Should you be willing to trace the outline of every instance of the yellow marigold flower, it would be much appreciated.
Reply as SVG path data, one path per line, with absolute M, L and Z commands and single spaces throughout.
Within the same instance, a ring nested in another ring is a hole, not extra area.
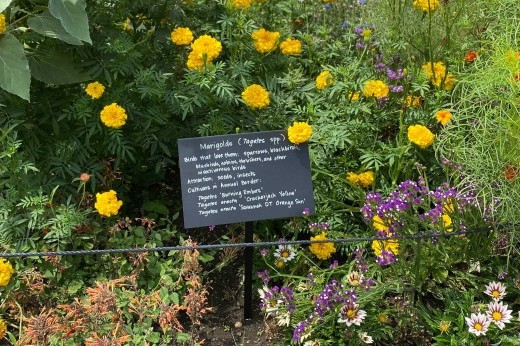
M 301 41 L 297 39 L 287 38 L 287 39 L 283 41 L 280 45 L 280 49 L 283 55 L 297 55 L 301 53 L 302 51 L 302 45 Z
M 252 3 L 252 0 L 231 0 L 231 4 L 233 8 L 241 8 L 246 9 L 250 7 Z
M 317 89 L 322 90 L 329 86 L 333 85 L 333 78 L 332 74 L 328 71 L 322 71 L 318 76 L 315 81 L 315 85 Z
M 192 53 L 196 54 L 199 58 L 204 59 L 209 63 L 219 56 L 222 50 L 222 46 L 221 42 L 214 38 L 208 35 L 202 35 L 194 41 L 191 45 Z
M 448 73 L 444 81 L 444 88 L 447 92 L 448 91 L 452 90 L 456 82 L 456 80 L 452 73 Z
M 256 84 L 253 84 L 245 88 L 241 95 L 244 101 L 250 108 L 255 109 L 262 109 L 266 107 L 270 104 L 270 99 L 269 92 L 264 88 L 260 85 Z
M 262 28 L 261 29 L 254 31 L 251 35 L 254 41 L 253 44 L 256 50 L 261 53 L 268 53 L 273 51 L 276 49 L 280 34 L 279 32 L 272 32 Z
M 335 248 L 334 243 L 328 242 L 322 242 L 318 243 L 312 243 L 309 247 L 309 251 L 314 254 L 317 258 L 322 260 L 326 260 L 332 256 L 332 254 L 336 252 Z M 320 234 L 310 238 L 311 241 L 318 240 L 326 240 L 326 232 L 323 232 Z
M 424 149 L 430 146 L 435 138 L 435 135 L 426 127 L 422 125 L 413 125 L 408 127 L 408 139 L 413 143 Z
M 413 0 L 413 5 L 417 10 L 427 12 L 436 10 L 440 5 L 440 0 Z
M 351 184 L 363 186 L 365 188 L 369 187 L 370 186 L 374 183 L 374 173 L 371 171 L 367 171 L 359 174 L 357 174 L 353 172 L 348 172 L 347 174 L 347 178 L 346 178 Z
M 0 259 L 0 287 L 8 286 L 7 285 L 11 278 L 11 277 L 14 272 L 14 270 L 10 262 L 5 260 L 6 259 Z
M 453 74 L 447 72 L 446 65 L 442 62 L 428 62 L 422 66 L 422 72 L 429 80 L 435 87 L 441 87 L 442 83 L 444 85 L 444 89 L 448 91 L 452 89 L 456 81 Z
M 6 30 L 6 19 L 4 14 L 0 14 L 0 34 L 4 33 Z
M 102 84 L 96 81 L 97 82 L 89 83 L 85 89 L 85 92 L 93 99 L 98 99 L 103 95 L 105 88 Z
M 295 144 L 299 144 L 307 142 L 311 136 L 313 132 L 312 127 L 305 122 L 294 122 L 292 126 L 289 126 L 288 131 L 288 138 L 291 143 Z
M 119 128 L 126 124 L 127 116 L 125 109 L 113 102 L 112 104 L 105 106 L 100 113 L 100 118 L 104 125 L 108 127 L 115 128 Z
M 389 229 L 389 228 L 381 218 L 380 216 L 376 215 L 372 218 L 373 226 L 376 230 L 381 231 L 387 232 Z
M 196 69 L 197 70 L 201 70 L 204 66 L 204 61 L 202 57 L 200 57 L 197 53 L 192 51 L 193 52 L 190 52 L 188 56 L 187 65 L 188 69 L 192 70 Z
M 97 210 L 100 215 L 108 217 L 115 215 L 117 215 L 119 210 L 123 203 L 123 202 L 117 199 L 116 192 L 113 190 L 105 192 L 96 194 L 96 201 L 94 205 L 95 209 Z
M 452 113 L 448 110 L 440 110 L 435 113 L 435 115 L 436 119 L 443 125 L 445 125 L 450 121 L 452 117 Z
M 177 27 L 171 32 L 170 37 L 172 42 L 177 45 L 187 45 L 191 43 L 193 41 L 194 37 L 192 32 L 189 28 L 185 27 Z
M 373 185 L 375 179 L 374 178 L 374 172 L 370 171 L 365 171 L 367 172 L 360 173 L 358 176 L 359 184 L 364 187 L 366 188 Z
M 386 240 L 374 240 L 372 243 L 372 249 L 373 249 L 376 256 L 380 256 L 382 255 L 382 251 L 390 252 L 395 255 L 398 255 L 399 251 L 398 246 L 399 248 L 399 244 L 398 240 L 394 239 L 390 239 Z
M 389 88 L 383 81 L 379 80 L 370 80 L 365 83 L 365 84 L 362 91 L 364 96 L 367 97 L 383 98 L 388 96 L 389 92 Z
M 422 102 L 422 98 L 419 96 L 414 96 L 408 95 L 405 100 L 404 105 L 406 107 L 416 107 L 414 108 L 420 107 Z
M 4 338 L 6 335 L 7 329 L 7 325 L 5 321 L 4 320 L 0 318 L 0 340 Z
M 348 99 L 353 102 L 358 101 L 360 97 L 360 93 L 358 92 L 349 92 L 348 95 Z

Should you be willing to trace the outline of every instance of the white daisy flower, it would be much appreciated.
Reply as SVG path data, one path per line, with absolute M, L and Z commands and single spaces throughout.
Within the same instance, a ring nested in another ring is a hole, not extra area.
M 511 323 L 512 314 L 511 316 L 512 310 L 507 310 L 508 306 L 509 305 L 505 305 L 501 302 L 495 302 L 488 303 L 488 309 L 486 313 L 489 320 L 495 324 L 496 324 L 499 329 L 503 329 L 505 327 L 505 323 Z
M 369 333 L 363 332 L 359 334 L 359 336 L 362 342 L 366 344 L 372 344 L 374 342 L 372 337 L 367 334 Z
M 285 245 L 281 244 L 283 245 L 278 245 L 278 248 L 276 249 L 274 253 L 274 257 L 284 261 L 285 262 L 287 262 L 293 260 L 296 256 L 296 252 L 293 246 L 289 245 Z
M 469 327 L 469 332 L 477 336 L 484 335 L 485 335 L 488 330 L 489 326 L 491 322 L 485 314 L 479 313 L 478 314 L 472 313 L 470 317 L 466 317 L 465 319 Z
M 351 326 L 353 324 L 359 326 L 365 318 L 367 314 L 364 310 L 360 310 L 357 304 L 348 304 L 343 307 L 340 312 L 338 322 L 340 323 L 344 323 L 348 326 Z
M 484 293 L 490 296 L 496 301 L 501 300 L 506 294 L 505 289 L 505 285 L 504 285 L 500 282 L 492 282 L 488 285 L 486 285 L 486 289 Z

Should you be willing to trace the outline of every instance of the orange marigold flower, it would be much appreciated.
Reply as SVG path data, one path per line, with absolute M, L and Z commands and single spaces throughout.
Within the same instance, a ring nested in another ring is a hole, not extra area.
M 477 52 L 473 51 L 470 51 L 466 53 L 465 58 L 464 60 L 469 63 L 474 61 L 476 60 L 478 56 Z
M 450 121 L 452 117 L 452 113 L 448 110 L 440 110 L 435 113 L 435 115 L 436 119 L 443 125 L 445 125 Z

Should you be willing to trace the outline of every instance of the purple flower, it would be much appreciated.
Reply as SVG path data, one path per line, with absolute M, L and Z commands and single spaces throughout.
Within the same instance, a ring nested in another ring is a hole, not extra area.
M 308 322 L 305 320 L 300 322 L 299 322 L 296 328 L 294 329 L 293 334 L 293 341 L 298 342 L 300 342 L 303 336 Z
M 270 251 L 266 248 L 264 248 L 260 250 L 260 253 L 262 257 L 265 257 L 269 252 Z
M 257 272 L 258 277 L 266 284 L 270 281 L 270 277 L 267 269 L 265 269 L 265 270 Z

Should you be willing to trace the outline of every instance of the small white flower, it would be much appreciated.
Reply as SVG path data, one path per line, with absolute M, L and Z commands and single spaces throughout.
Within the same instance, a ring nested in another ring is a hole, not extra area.
M 468 271 L 469 272 L 476 272 L 480 273 L 481 269 L 480 266 L 480 262 L 478 261 L 470 261 L 470 265 Z
M 307 341 L 303 343 L 303 346 L 320 346 L 320 344 L 319 340 L 309 340 L 311 341 Z
M 469 327 L 469 332 L 477 336 L 484 335 L 485 335 L 488 330 L 489 326 L 491 322 L 485 314 L 479 313 L 478 314 L 472 313 L 470 317 L 466 317 L 465 319 Z
M 353 324 L 359 326 L 365 318 L 367 314 L 364 310 L 360 310 L 357 304 L 347 304 L 340 310 L 338 322 L 340 323 L 344 323 L 348 326 L 351 326 Z
M 484 293 L 490 296 L 496 301 L 500 300 L 506 295 L 505 286 L 500 282 L 491 282 L 490 284 L 486 286 L 486 289 Z
M 285 313 L 278 314 L 276 317 L 278 326 L 283 326 L 287 327 L 291 324 L 290 323 L 291 316 L 289 312 L 285 312 Z
M 372 337 L 367 334 L 369 333 L 363 332 L 359 334 L 361 341 L 366 344 L 372 344 L 374 342 Z
M 511 323 L 512 314 L 511 316 L 512 310 L 507 310 L 508 306 L 509 305 L 505 305 L 501 302 L 495 302 L 488 303 L 488 310 L 486 313 L 489 320 L 495 324 L 496 324 L 499 329 L 503 329 L 505 327 L 505 323 Z
M 293 246 L 289 245 L 278 245 L 278 247 L 275 251 L 274 253 L 274 257 L 284 261 L 285 262 L 291 261 L 292 260 L 296 257 L 296 253 Z

